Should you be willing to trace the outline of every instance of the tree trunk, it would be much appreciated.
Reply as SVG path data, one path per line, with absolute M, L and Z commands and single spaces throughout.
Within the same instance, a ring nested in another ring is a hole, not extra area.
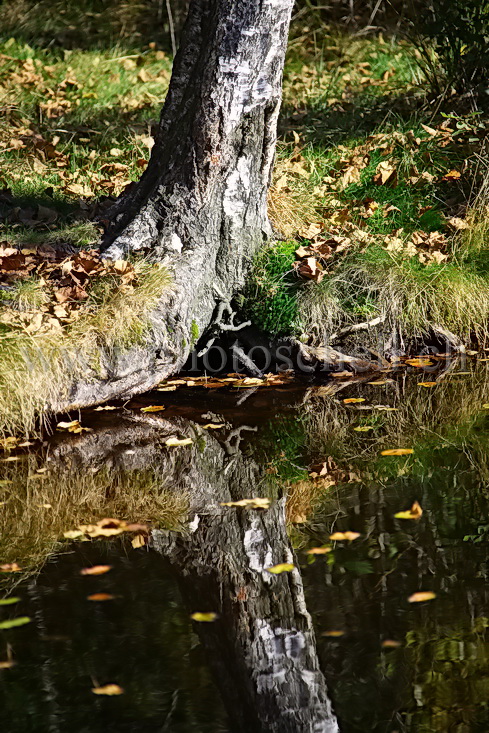
M 118 203 L 104 243 L 105 258 L 119 259 L 134 251 L 148 251 L 168 268 L 174 280 L 171 292 L 163 297 L 152 319 L 154 328 L 150 344 L 143 350 L 113 356 L 106 370 L 111 379 L 75 385 L 70 403 L 82 405 L 147 389 L 159 380 L 183 366 L 197 338 L 213 322 L 231 314 L 229 301 L 243 285 L 253 255 L 272 231 L 267 216 L 267 193 L 274 158 L 277 120 L 281 101 L 282 72 L 293 0 L 193 0 L 183 32 L 149 165 L 141 179 Z

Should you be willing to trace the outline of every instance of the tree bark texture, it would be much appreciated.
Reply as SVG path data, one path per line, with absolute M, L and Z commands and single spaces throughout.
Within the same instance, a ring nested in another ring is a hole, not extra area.
M 163 297 L 152 316 L 153 332 L 147 347 L 111 357 L 110 363 L 104 362 L 106 378 L 75 385 L 69 400 L 72 404 L 83 405 L 145 390 L 162 378 L 178 370 L 185 363 L 197 336 L 205 331 L 224 303 L 227 308 L 232 297 L 243 285 L 253 256 L 271 232 L 267 214 L 267 196 L 275 150 L 277 121 L 281 100 L 282 74 L 293 0 L 193 0 L 182 36 L 149 165 L 139 182 L 117 203 L 104 245 L 105 258 L 119 259 L 134 251 L 148 251 L 168 268 L 173 278 L 173 288 Z
M 306 607 L 300 569 L 274 576 L 265 569 L 281 562 L 295 562 L 285 526 L 285 498 L 277 498 L 267 511 L 223 507 L 221 503 L 267 494 L 262 467 L 238 449 L 234 440 L 221 442 L 197 425 L 183 418 L 136 417 L 114 428 L 109 426 L 52 447 L 52 465 L 83 472 L 110 465 L 114 470 L 137 471 L 150 467 L 161 475 L 163 482 L 180 494 L 185 492 L 189 500 L 187 527 L 181 532 L 155 530 L 152 535 L 152 545 L 171 564 L 188 612 L 215 611 L 219 618 L 213 623 L 195 623 L 195 631 L 199 636 L 231 722 L 231 731 L 251 733 L 336 733 L 338 728 L 318 661 L 312 621 Z M 175 435 L 193 438 L 193 446 L 182 451 L 165 447 L 165 439 Z

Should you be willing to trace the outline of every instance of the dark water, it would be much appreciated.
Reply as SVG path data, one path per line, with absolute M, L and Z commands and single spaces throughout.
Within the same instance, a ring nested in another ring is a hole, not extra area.
M 354 384 L 342 389 L 301 385 L 250 392 L 183 390 L 172 393 L 155 393 L 114 412 L 87 412 L 81 419 L 93 432 L 70 436 L 57 434 L 18 463 L 4 463 L 4 476 L 38 487 L 30 477 L 38 466 L 50 467 L 41 489 L 54 505 L 76 494 L 73 515 L 90 513 L 88 496 L 101 476 L 108 509 L 133 492 L 155 491 L 139 516 L 123 516 L 134 521 L 149 521 L 154 528 L 150 547 L 132 548 L 130 536 L 84 542 L 64 542 L 53 555 L 38 537 L 36 571 L 26 577 L 6 575 L 4 593 L 21 597 L 16 605 L 0 607 L 0 621 L 28 615 L 29 625 L 0 632 L 0 660 L 12 660 L 16 665 L 0 671 L 0 730 L 8 733 L 97 732 L 340 731 L 347 733 L 410 731 L 488 732 L 489 728 L 488 569 L 489 510 L 489 417 L 489 384 L 484 363 L 473 369 L 455 364 L 445 376 L 400 373 L 385 385 Z M 6 552 L 18 518 L 5 488 L 2 552 Z M 172 517 L 150 503 L 160 489 L 185 499 Z M 253 496 L 272 498 L 267 511 L 220 506 L 224 502 Z M 416 501 L 424 508 L 420 520 L 401 520 L 393 517 Z M 125 692 L 118 696 L 96 696 L 91 688 L 116 682 Z M 111 565 L 109 573 L 93 577 L 80 575 L 80 569 L 99 564 Z M 340 530 L 361 533 L 354 541 L 329 542 L 329 535 Z M 308 467 L 327 460 L 326 478 L 310 480 Z M 293 571 L 274 576 L 264 569 L 285 561 L 296 565 Z M 164 442 L 171 436 L 192 438 L 192 446 L 169 448 Z M 141 414 L 139 407 L 158 401 L 167 405 L 164 413 Z M 411 604 L 407 598 L 422 590 L 437 594 L 433 600 Z M 192 622 L 190 613 L 217 612 L 214 622 Z M 413 455 L 383 457 L 382 449 L 412 448 Z M 310 556 L 306 549 L 323 545 L 332 547 L 328 555 Z M 115 597 L 105 602 L 88 601 L 87 596 L 101 591 Z M 40 488 L 32 488 L 24 500 L 37 502 Z M 210 421 L 226 425 L 218 430 L 201 428 Z M 437 387 L 422 387 L 419 381 L 438 379 Z M 347 398 L 364 398 L 365 402 L 343 403 Z

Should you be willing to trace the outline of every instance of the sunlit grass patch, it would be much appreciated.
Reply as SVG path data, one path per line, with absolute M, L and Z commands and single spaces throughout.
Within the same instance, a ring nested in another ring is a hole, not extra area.
M 42 293 L 35 282 L 21 281 L 13 290 L 13 300 L 4 305 L 0 335 L 0 433 L 4 435 L 21 433 L 27 435 L 35 433 L 47 409 L 68 398 L 71 383 L 88 367 L 92 369 L 94 376 L 100 376 L 115 351 L 143 344 L 151 331 L 150 313 L 163 293 L 170 285 L 169 272 L 158 266 L 143 261 L 135 264 L 136 281 L 134 287 L 126 288 L 107 277 L 95 285 L 78 316 L 62 326 L 59 321 L 52 328 L 49 315 L 35 309 L 32 299 Z M 25 325 L 12 307 L 28 294 L 30 298 L 29 307 L 35 310 L 24 315 L 28 318 Z M 34 322 L 39 327 L 36 331 L 28 326 Z

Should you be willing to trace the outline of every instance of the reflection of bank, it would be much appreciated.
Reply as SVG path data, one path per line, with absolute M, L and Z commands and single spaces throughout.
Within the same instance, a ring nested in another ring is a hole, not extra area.
M 213 623 L 196 622 L 195 626 L 231 721 L 230 732 L 329 733 L 338 730 L 328 697 L 324 678 L 319 668 L 311 620 L 305 605 L 301 576 L 298 570 L 274 576 L 264 569 L 293 558 L 285 527 L 284 499 L 276 500 L 268 511 L 223 507 L 220 503 L 268 493 L 261 469 L 253 460 L 238 451 L 229 451 L 226 446 L 196 424 L 181 418 L 166 420 L 159 417 L 145 417 L 120 423 L 119 427 L 86 434 L 73 442 L 69 451 L 62 445 L 53 451 L 53 461 L 69 459 L 71 467 L 79 470 L 108 461 L 120 471 L 138 471 L 151 467 L 165 487 L 172 486 L 177 494 L 187 494 L 189 501 L 188 521 L 183 532 L 157 530 L 153 532 L 153 545 L 169 562 L 175 574 L 189 613 L 214 610 L 220 617 Z M 173 435 L 192 438 L 193 445 L 183 448 L 166 448 L 165 441 Z

